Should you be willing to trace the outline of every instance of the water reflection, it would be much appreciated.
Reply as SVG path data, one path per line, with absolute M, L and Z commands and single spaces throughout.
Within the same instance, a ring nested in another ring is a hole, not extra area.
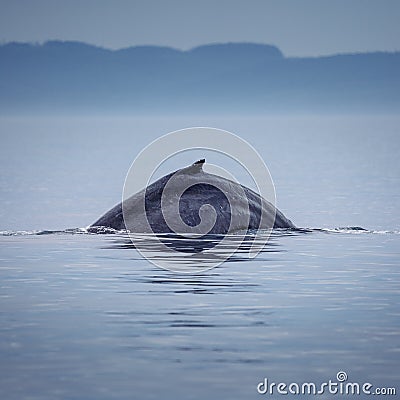
M 248 241 L 243 241 L 237 252 L 217 268 L 201 273 L 186 275 L 162 270 L 143 259 L 126 233 L 100 234 L 75 232 L 1 237 L 2 246 L 0 336 L 0 348 L 4 366 L 0 383 L 10 393 L 19 389 L 14 398 L 24 398 L 31 395 L 47 400 L 58 398 L 60 387 L 68 398 L 79 397 L 83 391 L 77 383 L 83 377 L 94 393 L 82 397 L 93 399 L 116 397 L 126 399 L 154 391 L 154 395 L 146 398 L 187 398 L 194 387 L 199 398 L 258 398 L 254 387 L 262 376 L 291 381 L 325 380 L 344 367 L 352 379 L 371 380 L 377 385 L 393 385 L 397 379 L 399 344 L 399 302 L 398 235 L 381 234 L 348 229 L 344 231 L 308 230 L 277 230 L 272 233 L 267 244 L 256 259 L 248 259 Z M 156 252 L 157 246 L 148 236 L 142 241 Z M 189 241 L 178 246 L 185 249 L 203 244 Z M 226 241 L 226 251 L 237 244 L 237 237 Z M 181 250 L 180 256 L 184 262 L 189 253 Z M 55 375 L 63 378 L 50 387 Z M 42 396 L 41 387 L 48 388 L 48 396 Z M 176 245 L 176 237 L 163 238 Z M 166 256 L 160 251 L 156 257 Z M 211 236 L 206 241 L 219 239 Z
M 105 248 L 129 250 L 130 249 L 138 250 L 144 257 L 154 264 L 160 266 L 167 265 L 166 269 L 176 272 L 188 272 L 199 273 L 225 262 L 231 263 L 236 262 L 241 262 L 252 258 L 260 251 L 263 255 L 264 260 L 268 260 L 267 254 L 276 253 L 280 251 L 279 246 L 275 239 L 270 237 L 270 232 L 260 234 L 232 235 L 204 235 L 197 238 L 193 237 L 187 238 L 173 234 L 152 235 L 144 234 L 127 235 L 120 235 L 110 238 L 111 243 Z M 276 237 L 283 235 L 281 231 Z M 208 251 L 212 248 L 212 252 Z

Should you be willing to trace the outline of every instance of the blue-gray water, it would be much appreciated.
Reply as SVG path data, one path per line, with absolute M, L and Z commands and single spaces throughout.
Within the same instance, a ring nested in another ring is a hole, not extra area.
M 157 118 L 153 119 L 103 118 L 3 118 L 0 122 L 1 143 L 0 280 L 0 397 L 6 399 L 248 399 L 260 397 L 255 387 L 264 377 L 277 382 L 328 382 L 341 370 L 347 372 L 351 382 L 370 382 L 376 387 L 397 387 L 400 368 L 400 270 L 399 266 L 400 224 L 400 186 L 399 181 L 400 119 L 395 117 L 281 117 L 269 118 Z M 174 129 L 201 125 L 231 130 L 250 142 L 264 158 L 275 181 L 278 207 L 300 227 L 318 229 L 307 232 L 275 232 L 263 252 L 255 259 L 234 258 L 215 269 L 195 275 L 181 275 L 161 270 L 142 258 L 126 241 L 124 235 L 101 235 L 65 232 L 42 234 L 33 233 L 87 226 L 120 199 L 125 174 L 137 153 L 153 139 Z M 336 228 L 362 226 L 366 231 Z M 320 398 L 333 398 L 327 393 Z

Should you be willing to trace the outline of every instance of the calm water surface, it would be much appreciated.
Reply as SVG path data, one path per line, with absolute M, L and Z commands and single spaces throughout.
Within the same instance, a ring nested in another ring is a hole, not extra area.
M 395 118 L 303 118 L 243 119 L 215 120 L 209 119 L 144 121 L 37 119 L 2 120 L 1 178 L 0 275 L 0 397 L 6 399 L 242 399 L 261 398 L 255 387 L 264 377 L 276 382 L 314 382 L 318 384 L 335 378 L 338 371 L 345 371 L 352 382 L 370 382 L 376 387 L 397 387 L 400 367 L 399 162 L 399 121 Z M 142 258 L 122 234 L 99 235 L 67 232 L 32 234 L 37 231 L 87 226 L 120 198 L 124 175 L 137 152 L 152 139 L 171 130 L 191 125 L 210 125 L 234 131 L 255 145 L 266 160 L 276 184 L 279 207 L 300 227 L 325 228 L 308 232 L 275 232 L 262 253 L 256 259 L 248 260 L 240 254 L 212 270 L 190 276 L 161 270 Z M 348 226 L 362 226 L 368 230 L 334 229 Z M 144 138 L 136 132 L 147 132 Z

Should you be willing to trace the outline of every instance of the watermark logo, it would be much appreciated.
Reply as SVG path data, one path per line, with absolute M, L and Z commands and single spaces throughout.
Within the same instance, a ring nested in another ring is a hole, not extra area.
M 342 371 L 339 371 L 336 376 L 337 381 L 339 382 L 343 382 L 347 381 L 348 377 L 346 372 Z
M 348 381 L 348 374 L 344 371 L 339 371 L 336 375 L 336 379 L 330 379 L 326 382 L 318 384 L 314 382 L 306 382 L 298 383 L 294 382 L 288 383 L 282 382 L 276 383 L 278 382 L 269 381 L 267 377 L 257 385 L 257 392 L 262 395 L 286 395 L 290 394 L 297 395 L 322 395 L 326 394 L 335 395 L 381 395 L 396 396 L 396 387 L 377 387 L 369 382 L 352 382 Z
M 123 193 L 122 209 L 125 224 L 131 240 L 138 251 L 152 263 L 162 268 L 176 272 L 191 273 L 201 272 L 219 265 L 232 256 L 239 249 L 245 248 L 248 257 L 253 258 L 260 252 L 267 242 L 275 220 L 275 189 L 269 170 L 258 152 L 246 141 L 230 132 L 215 128 L 197 127 L 174 131 L 159 138 L 143 149 L 133 162 L 126 177 Z M 192 159 L 193 164 L 177 170 L 155 181 L 154 177 L 165 163 L 173 164 L 174 159 L 191 152 L 202 153 L 202 159 Z M 255 192 L 250 192 L 232 172 L 212 162 L 205 162 L 204 158 L 221 160 L 225 159 L 236 164 L 252 181 Z M 246 228 L 254 225 L 254 219 L 257 219 L 257 228 L 249 235 Z M 262 228 L 262 236 L 257 235 L 258 228 Z

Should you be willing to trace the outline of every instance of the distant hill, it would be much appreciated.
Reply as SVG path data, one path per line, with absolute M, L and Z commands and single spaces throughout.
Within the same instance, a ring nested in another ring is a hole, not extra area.
M 322 112 L 384 112 L 395 113 L 400 111 L 400 53 L 380 53 L 350 54 L 311 58 L 287 58 L 274 46 L 247 43 L 231 43 L 200 46 L 188 51 L 181 51 L 166 47 L 140 46 L 117 50 L 110 50 L 78 42 L 49 41 L 41 45 L 22 43 L 9 43 L 0 46 L 0 114 L 19 112 L 101 112 L 134 114 L 160 112 L 165 113 L 196 112 L 227 113 Z

